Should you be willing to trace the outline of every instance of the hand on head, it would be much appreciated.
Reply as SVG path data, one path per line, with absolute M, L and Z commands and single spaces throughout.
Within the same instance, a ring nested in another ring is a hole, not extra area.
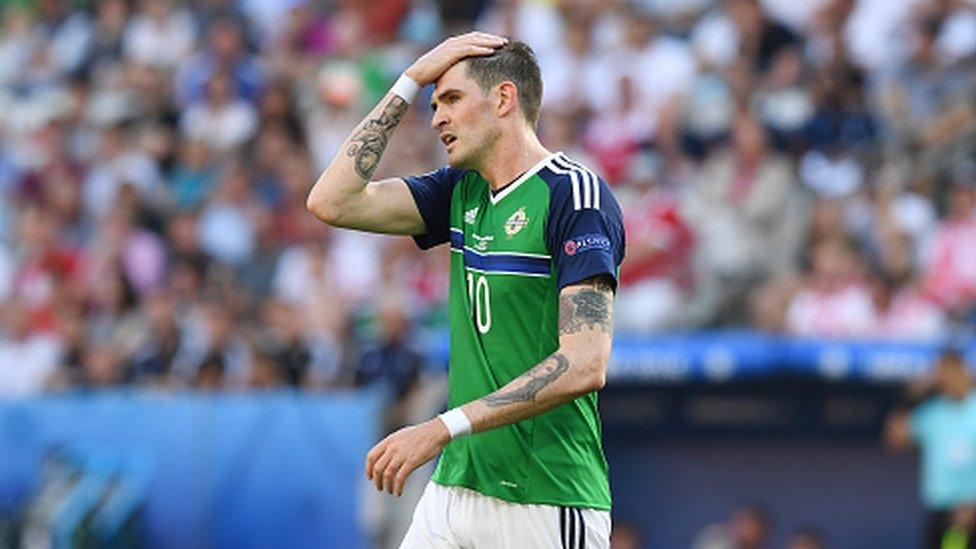
M 406 75 L 422 86 L 433 83 L 454 64 L 468 57 L 490 55 L 503 46 L 508 42 L 506 38 L 483 32 L 473 32 L 462 35 L 450 37 L 419 58 L 405 71 Z

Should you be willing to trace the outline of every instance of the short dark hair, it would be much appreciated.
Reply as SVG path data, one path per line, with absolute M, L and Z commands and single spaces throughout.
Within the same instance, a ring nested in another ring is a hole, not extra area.
M 947 346 L 943 347 L 939 356 L 939 363 L 942 364 L 956 366 L 965 366 L 966 360 L 963 349 L 957 346 Z
M 467 75 L 476 81 L 481 89 L 486 93 L 495 86 L 505 81 L 512 81 L 518 90 L 519 103 L 525 118 L 534 128 L 537 124 L 541 103 L 543 85 L 539 66 L 533 50 L 524 42 L 510 39 L 510 41 L 490 55 L 467 58 Z

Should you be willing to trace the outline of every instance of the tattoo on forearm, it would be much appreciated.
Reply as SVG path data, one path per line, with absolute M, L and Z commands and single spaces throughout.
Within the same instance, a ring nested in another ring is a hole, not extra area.
M 560 297 L 559 312 L 559 331 L 560 335 L 577 333 L 585 328 L 597 328 L 608 334 L 612 332 L 612 286 L 602 279 L 595 279 L 593 285 L 586 287 L 579 291 Z
M 379 163 L 382 154 L 386 147 L 392 132 L 402 119 L 409 105 L 400 97 L 394 96 L 384 108 L 378 117 L 365 122 L 352 138 L 346 152 L 347 156 L 355 158 L 355 167 L 357 174 L 365 180 L 369 180 Z
M 569 360 L 559 352 L 552 355 L 539 364 L 522 375 L 517 379 L 526 381 L 522 385 L 511 390 L 499 390 L 480 399 L 489 407 L 498 407 L 514 403 L 534 401 L 537 394 L 544 388 L 552 383 L 569 369 Z

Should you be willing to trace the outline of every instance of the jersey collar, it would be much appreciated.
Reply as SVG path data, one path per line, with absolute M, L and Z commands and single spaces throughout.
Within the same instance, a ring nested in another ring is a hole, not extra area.
M 503 199 L 510 194 L 523 183 L 538 172 L 556 156 L 559 152 L 553 152 L 524 173 L 516 180 L 504 188 L 498 193 L 493 195 L 489 192 L 491 205 L 497 205 Z

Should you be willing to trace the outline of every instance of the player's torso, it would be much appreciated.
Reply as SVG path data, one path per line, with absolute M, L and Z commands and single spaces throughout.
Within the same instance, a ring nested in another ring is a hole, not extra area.
M 484 379 L 470 379 L 460 384 L 478 391 L 500 387 L 554 351 L 557 345 L 557 293 L 551 258 L 546 245 L 545 232 L 549 203 L 548 186 L 539 177 L 532 176 L 492 197 L 487 182 L 471 172 L 455 187 L 451 209 L 451 305 L 452 329 L 466 336 L 454 341 L 462 346 L 453 357 L 468 364 L 452 364 L 459 373 L 490 376 Z M 484 396 L 484 392 L 472 395 L 452 394 L 452 400 Z
M 450 212 L 451 268 L 451 341 L 449 379 L 449 406 L 455 407 L 493 393 L 543 360 L 558 349 L 558 282 L 548 240 L 553 186 L 559 184 L 553 171 L 536 170 L 492 196 L 488 184 L 475 173 L 468 172 L 453 188 Z M 596 395 L 589 394 L 527 420 L 453 441 L 443 452 L 434 480 L 443 485 L 466 487 L 507 501 L 610 509 L 606 462 L 602 453 Z

